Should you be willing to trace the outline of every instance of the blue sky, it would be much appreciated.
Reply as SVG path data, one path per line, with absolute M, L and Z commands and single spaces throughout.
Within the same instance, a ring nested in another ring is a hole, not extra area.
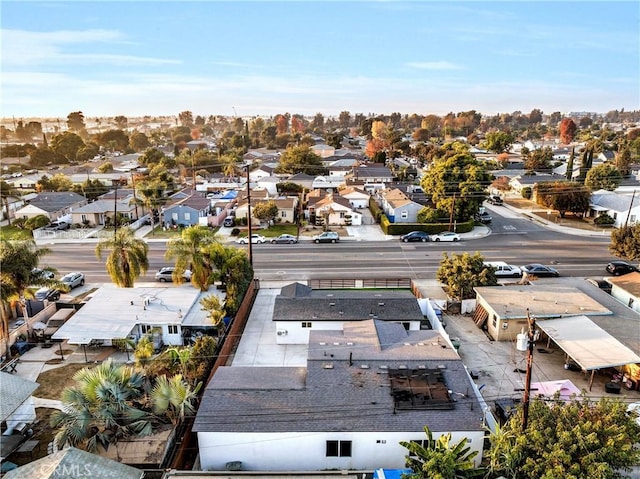
M 343 111 L 368 114 L 400 113 L 443 114 L 474 109 L 485 114 L 539 109 L 550 112 L 629 110 L 640 109 L 640 8 L 638 2 L 566 2 L 358 1 L 344 2 L 202 1 L 192 2 L 156 1 L 65 1 L 45 2 L 1 0 L 1 117 L 62 117 L 80 109 L 86 117 L 109 116 L 175 115 L 187 109 L 198 115 L 273 115 L 280 113 L 334 116 Z

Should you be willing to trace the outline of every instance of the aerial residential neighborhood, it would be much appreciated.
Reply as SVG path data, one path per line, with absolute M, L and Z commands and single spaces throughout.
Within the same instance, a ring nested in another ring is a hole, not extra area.
M 0 479 L 247 479 L 441 479 L 640 478 L 640 96 L 638 73 L 640 12 L 634 2 L 459 2 L 390 0 L 385 2 L 147 2 L 6 0 L 0 18 L 0 304 Z

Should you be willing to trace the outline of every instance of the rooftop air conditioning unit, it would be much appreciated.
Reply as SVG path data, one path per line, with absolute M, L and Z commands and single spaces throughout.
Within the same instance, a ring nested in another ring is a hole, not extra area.
M 277 330 L 277 334 L 278 336 L 282 336 L 287 335 L 287 330 Z

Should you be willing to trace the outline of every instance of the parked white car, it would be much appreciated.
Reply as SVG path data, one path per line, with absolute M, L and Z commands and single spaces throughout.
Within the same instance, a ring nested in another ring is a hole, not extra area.
M 262 235 L 256 234 L 252 234 L 251 237 L 251 243 L 254 244 L 261 244 L 266 242 L 266 238 Z M 236 240 L 236 243 L 241 244 L 248 244 L 249 240 L 248 237 L 241 237 Z
M 442 232 L 437 234 L 431 235 L 431 241 L 438 242 L 442 241 L 445 242 L 455 242 L 460 241 L 460 237 L 457 233 L 451 232 Z

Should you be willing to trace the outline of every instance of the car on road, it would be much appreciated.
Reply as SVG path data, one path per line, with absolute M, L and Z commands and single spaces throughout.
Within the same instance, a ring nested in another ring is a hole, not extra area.
M 155 279 L 160 282 L 173 282 L 173 274 L 175 270 L 175 267 L 162 267 L 155 275 Z M 190 270 L 185 270 L 182 276 L 184 281 L 190 281 L 192 274 Z
M 266 242 L 266 238 L 262 235 L 256 234 L 252 234 L 251 237 L 251 243 L 254 244 L 261 244 Z M 249 242 L 249 238 L 247 237 L 241 237 L 236 240 L 236 243 L 241 244 L 248 244 Z
M 493 268 L 495 276 L 499 278 L 502 277 L 518 277 L 522 276 L 522 272 L 520 268 L 506 263 L 506 262 L 497 261 L 495 262 L 484 262 L 485 266 Z
M 67 274 L 60 279 L 60 282 L 66 285 L 70 289 L 72 289 L 79 286 L 83 286 L 85 282 L 85 278 L 83 273 L 79 272 L 73 272 Z
M 483 224 L 487 224 L 492 222 L 492 216 L 487 212 L 485 211 L 481 213 L 477 213 L 474 217 L 474 220 Z
M 400 241 L 405 242 L 426 242 L 430 241 L 429 233 L 422 231 L 413 231 L 400 236 Z
M 455 242 L 460 241 L 460 237 L 457 233 L 451 232 L 442 232 L 437 234 L 431 235 L 431 241 L 438 242 L 442 241 L 443 242 Z
M 223 224 L 224 227 L 231 227 L 235 226 L 235 220 L 233 217 L 229 216 L 224 219 Z
M 488 197 L 486 201 L 490 204 L 495 205 L 503 205 L 504 203 L 501 197 L 497 195 L 492 195 Z
M 70 228 L 70 224 L 64 221 L 55 221 L 44 227 L 46 228 L 44 229 L 51 230 L 66 230 Z
M 290 234 L 282 234 L 277 237 L 273 238 L 269 241 L 273 244 L 293 244 L 298 242 L 298 239 L 294 236 Z
M 327 231 L 313 237 L 313 241 L 316 243 L 335 243 L 339 242 L 340 239 L 338 233 L 335 232 Z
M 56 301 L 60 298 L 61 292 L 54 288 L 44 287 L 36 291 L 35 296 L 34 294 L 36 300 L 42 301 L 46 300 L 51 301 Z
M 629 273 L 638 271 L 638 267 L 632 264 L 625 261 L 618 260 L 612 261 L 607 264 L 606 269 L 607 273 L 616 276 L 624 275 Z
M 535 263 L 526 265 L 520 267 L 521 271 L 529 275 L 541 277 L 559 277 L 560 275 L 558 271 L 554 268 L 544 265 Z

